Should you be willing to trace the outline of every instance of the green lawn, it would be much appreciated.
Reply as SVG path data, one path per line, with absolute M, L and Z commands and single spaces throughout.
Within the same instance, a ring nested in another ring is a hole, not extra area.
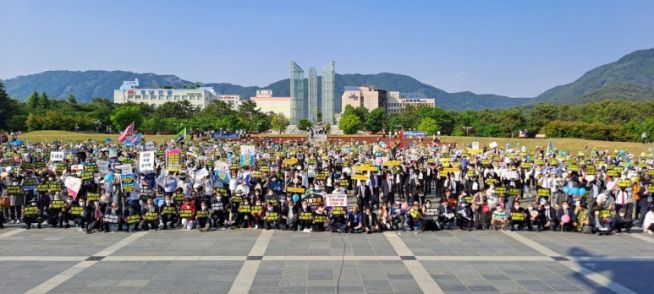
M 616 150 L 623 149 L 629 152 L 639 154 L 642 152 L 651 153 L 650 149 L 654 148 L 654 144 L 644 144 L 632 142 L 620 142 L 598 141 L 569 138 L 553 138 L 553 143 L 557 149 L 572 152 L 584 151 L 586 145 L 591 149 L 606 149 L 611 151 Z M 57 140 L 78 142 L 87 140 L 102 141 L 109 136 L 115 143 L 118 136 L 117 134 L 105 134 L 78 132 L 59 131 L 35 131 L 21 134 L 19 138 L 24 141 L 35 142 L 52 141 Z M 469 144 L 474 141 L 479 141 L 481 146 L 486 146 L 491 142 L 497 142 L 500 146 L 504 146 L 507 142 L 512 144 L 512 147 L 526 145 L 531 151 L 537 146 L 547 146 L 548 139 L 491 138 L 485 137 L 468 137 L 442 136 L 443 142 L 456 142 L 460 144 Z M 145 135 L 145 141 L 153 140 L 159 142 L 170 140 L 173 135 Z M 307 135 L 280 135 L 283 137 L 290 137 L 305 138 Z M 266 136 L 279 137 L 279 135 L 273 134 L 264 135 Z

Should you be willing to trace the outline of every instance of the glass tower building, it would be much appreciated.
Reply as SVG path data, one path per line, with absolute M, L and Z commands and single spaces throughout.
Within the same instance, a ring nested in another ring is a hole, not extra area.
M 305 117 L 305 106 L 304 83 L 304 72 L 294 61 L 290 61 L 290 91 L 291 97 L 290 106 L 291 110 L 290 115 L 290 124 L 297 125 L 299 121 Z
M 317 72 L 314 66 L 309 68 L 308 81 L 308 120 L 315 124 L 318 120 L 318 97 Z
M 325 124 L 333 125 L 335 122 L 334 98 L 335 80 L 335 62 L 333 61 L 323 68 L 322 73 L 322 103 L 321 107 L 322 121 Z

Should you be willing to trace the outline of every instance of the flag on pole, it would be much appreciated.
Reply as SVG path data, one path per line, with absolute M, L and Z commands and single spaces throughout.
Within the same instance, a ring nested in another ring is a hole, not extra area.
M 137 133 L 132 136 L 126 139 L 125 144 L 125 145 L 134 146 L 138 145 L 141 143 L 142 139 L 142 134 L 138 133 Z
M 174 141 L 176 142 L 180 142 L 185 140 L 186 135 L 186 131 L 187 131 L 186 127 L 182 130 L 175 136 Z
M 123 142 L 128 138 L 132 136 L 134 132 L 134 122 L 131 123 L 131 124 L 127 126 L 123 132 L 121 132 L 118 138 L 119 143 L 120 142 Z

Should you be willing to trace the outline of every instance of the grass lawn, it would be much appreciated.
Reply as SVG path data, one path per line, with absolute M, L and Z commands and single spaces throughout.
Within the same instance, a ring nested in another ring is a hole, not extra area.
M 623 149 L 631 153 L 635 153 L 639 154 L 642 152 L 651 153 L 650 148 L 654 148 L 654 144 L 644 144 L 632 142 L 620 142 L 598 141 L 569 138 L 553 138 L 553 143 L 557 149 L 573 152 L 583 151 L 586 145 L 591 149 L 607 149 L 611 151 L 616 150 Z M 24 141 L 35 142 L 52 141 L 57 140 L 78 142 L 90 139 L 96 141 L 103 141 L 107 137 L 111 138 L 114 143 L 119 135 L 115 134 L 105 134 L 63 131 L 35 131 L 21 134 L 19 138 Z M 545 147 L 548 143 L 548 139 L 491 138 L 485 137 L 468 137 L 442 136 L 443 142 L 456 142 L 460 144 L 469 144 L 474 141 L 479 141 L 481 146 L 486 146 L 491 142 L 497 142 L 500 146 L 504 146 L 507 142 L 512 144 L 512 147 L 525 145 L 531 150 L 537 146 L 541 146 Z M 145 135 L 145 141 L 153 140 L 159 142 L 170 140 L 173 135 Z M 305 138 L 307 135 L 281 135 L 281 137 L 290 137 Z M 279 137 L 279 135 L 273 134 L 262 135 L 264 136 Z
M 105 138 L 111 138 L 113 142 L 117 142 L 118 134 L 108 134 L 96 133 L 78 132 L 47 130 L 45 131 L 37 131 L 24 133 L 19 136 L 20 139 L 26 142 L 36 142 L 53 141 L 57 140 L 69 142 L 75 142 L 86 141 L 90 139 L 94 141 L 104 142 Z M 145 135 L 144 138 L 146 142 L 152 140 L 158 142 L 169 140 L 174 136 L 172 135 Z

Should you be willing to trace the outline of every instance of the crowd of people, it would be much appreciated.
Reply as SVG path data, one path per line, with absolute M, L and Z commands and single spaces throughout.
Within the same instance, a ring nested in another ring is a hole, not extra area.
M 289 230 L 307 232 L 371 233 L 389 230 L 420 232 L 426 230 L 505 230 L 564 231 L 605 235 L 630 231 L 636 225 L 649 234 L 654 234 L 654 159 L 651 154 L 630 154 L 624 151 L 590 150 L 573 154 L 551 148 L 526 149 L 508 146 L 462 146 L 417 140 L 409 144 L 391 139 L 372 142 L 341 141 L 313 142 L 306 140 L 279 142 L 255 138 L 225 140 L 197 137 L 193 140 L 157 144 L 151 141 L 129 146 L 107 142 L 53 142 L 18 145 L 7 143 L 0 145 L 0 206 L 0 224 L 24 224 L 25 228 L 75 228 L 86 233 L 101 232 L 178 229 L 207 231 L 244 228 Z

